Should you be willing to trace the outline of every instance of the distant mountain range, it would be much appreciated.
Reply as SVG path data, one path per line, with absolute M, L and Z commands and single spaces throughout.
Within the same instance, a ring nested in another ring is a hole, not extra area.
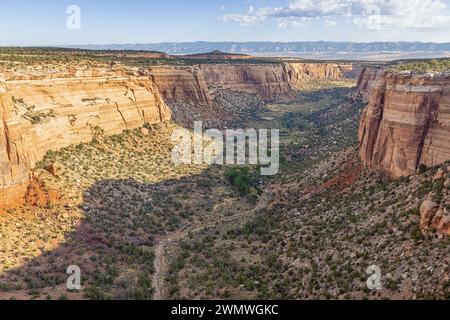
M 85 45 L 75 46 L 68 46 L 72 48 L 103 50 L 146 50 L 163 52 L 174 55 L 198 54 L 207 52 L 218 51 L 232 53 L 246 54 L 258 56 L 286 56 L 312 58 L 347 58 L 352 59 L 360 57 L 386 60 L 390 60 L 402 58 L 412 58 L 445 57 L 450 56 L 450 43 L 398 42 L 374 42 L 368 43 L 319 41 L 317 42 L 194 42 L 172 43 L 138 44 Z

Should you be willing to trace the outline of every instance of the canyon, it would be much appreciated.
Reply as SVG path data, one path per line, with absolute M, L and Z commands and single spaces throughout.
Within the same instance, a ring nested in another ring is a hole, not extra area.
M 427 74 L 395 71 L 374 65 L 294 62 L 286 60 L 254 62 L 251 58 L 219 61 L 181 59 L 172 61 L 147 61 L 134 64 L 129 60 L 99 61 L 97 54 L 92 61 L 31 64 L 5 63 L 0 66 L 0 153 L 2 181 L 0 225 L 1 245 L 0 298 L 35 299 L 202 299 L 211 298 L 364 299 L 445 297 L 448 260 L 446 241 L 449 230 L 449 198 L 450 168 L 446 162 L 448 141 L 447 76 L 443 73 Z M 278 128 L 280 132 L 280 173 L 272 177 L 261 177 L 257 166 L 177 166 L 171 161 L 172 132 L 195 120 L 204 120 L 204 128 Z M 391 276 L 384 278 L 382 291 L 366 291 L 367 263 L 374 263 Z M 83 270 L 83 290 L 66 291 L 64 270 L 75 261 Z M 417 275 L 422 280 L 411 287 L 410 277 Z M 212 118 L 223 122 L 208 125 L 205 119 Z
M 0 116 L 0 159 L 1 163 L 0 202 L 3 208 L 22 204 L 31 178 L 31 171 L 48 151 L 55 151 L 70 145 L 90 142 L 99 130 L 108 135 L 112 135 L 148 124 L 165 122 L 171 119 L 171 111 L 165 102 L 183 101 L 207 108 L 212 106 L 214 93 L 225 89 L 241 91 L 254 94 L 267 101 L 285 97 L 304 78 L 321 79 L 339 79 L 343 77 L 341 66 L 334 64 L 283 63 L 269 64 L 238 64 L 205 64 L 193 66 L 161 66 L 145 68 L 131 68 L 119 64 L 108 67 L 72 66 L 65 65 L 16 69 L 6 68 L 0 72 Z
M 293 90 L 301 89 L 303 82 L 318 79 L 336 80 L 355 75 L 359 67 L 346 64 L 288 62 L 259 64 L 236 62 L 232 63 L 210 63 L 180 66 L 126 67 L 118 63 L 108 67 L 76 66 L 61 65 L 49 67 L 12 69 L 4 68 L 1 73 L 0 90 L 0 142 L 1 172 L 0 197 L 3 208 L 21 205 L 33 179 L 31 171 L 48 151 L 56 151 L 67 146 L 90 142 L 100 131 L 106 135 L 113 135 L 149 124 L 161 123 L 172 119 L 172 112 L 168 104 L 179 101 L 191 103 L 184 108 L 200 108 L 216 113 L 221 111 L 213 108 L 214 97 L 224 90 L 238 91 L 254 95 L 267 102 L 289 97 Z M 450 77 L 448 73 L 425 74 L 389 71 L 379 67 L 370 66 L 362 69 L 357 85 L 352 95 L 354 100 L 361 100 L 368 104 L 361 117 L 359 133 L 360 157 L 366 166 L 387 171 L 393 178 L 415 174 L 420 166 L 433 167 L 450 159 Z

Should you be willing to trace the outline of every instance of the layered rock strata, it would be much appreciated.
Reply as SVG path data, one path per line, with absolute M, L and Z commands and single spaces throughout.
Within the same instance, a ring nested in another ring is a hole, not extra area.
M 319 79 L 328 79 L 337 80 L 343 78 L 344 73 L 348 73 L 351 67 L 342 65 L 325 63 L 285 63 L 284 67 L 287 74 L 288 81 L 291 85 L 295 86 L 297 83 L 306 78 Z
M 0 207 L 6 207 L 10 204 L 16 204 L 22 202 L 23 189 L 27 187 L 30 169 L 50 150 L 57 150 L 69 145 L 90 142 L 99 129 L 107 135 L 118 134 L 124 130 L 138 128 L 147 123 L 158 123 L 171 119 L 171 112 L 160 95 L 156 86 L 150 78 L 141 76 L 136 73 L 129 73 L 125 76 L 101 77 L 53 78 L 37 80 L 22 80 L 10 79 L 1 83 L 0 94 Z
M 226 89 L 256 94 L 265 100 L 273 100 L 286 94 L 291 89 L 288 76 L 282 64 L 266 65 L 236 64 L 222 64 L 206 65 L 199 65 L 199 70 L 204 79 L 213 92 Z
M 362 116 L 359 133 L 360 149 L 361 158 L 367 166 L 387 170 L 393 177 L 407 176 L 415 173 L 421 165 L 432 167 L 442 163 L 450 159 L 450 73 L 428 74 L 401 73 L 382 71 L 374 71 L 370 72 L 366 70 L 361 77 L 373 80 L 363 82 L 367 84 L 362 87 L 367 93 L 368 105 Z
M 318 64 L 306 63 L 251 64 L 244 63 L 223 64 L 204 64 L 188 67 L 179 67 L 167 66 L 150 68 L 149 72 L 164 99 L 169 102 L 178 102 L 193 103 L 202 106 L 211 106 L 215 92 L 223 90 L 234 90 L 254 94 L 263 99 L 269 101 L 284 97 L 304 79 L 342 79 L 344 70 L 348 71 L 349 67 L 343 68 L 336 64 L 316 63 Z
M 157 86 L 161 94 L 166 101 L 174 102 L 181 101 L 188 103 L 195 103 L 204 106 L 212 106 L 212 98 L 207 83 L 197 67 L 169 67 L 153 67 L 148 70 L 154 82 Z

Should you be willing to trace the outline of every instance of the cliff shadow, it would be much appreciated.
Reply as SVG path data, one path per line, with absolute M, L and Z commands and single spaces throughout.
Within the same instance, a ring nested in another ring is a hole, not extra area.
M 227 184 L 221 168 L 211 167 L 196 175 L 189 176 L 176 180 L 168 180 L 157 183 L 142 183 L 132 179 L 118 180 L 101 180 L 94 184 L 84 192 L 83 203 L 77 208 L 83 212 L 84 217 L 76 228 L 65 235 L 64 241 L 56 245 L 54 249 L 47 251 L 16 268 L 3 272 L 0 276 L 0 299 L 151 299 L 153 295 L 152 278 L 154 271 L 154 247 L 159 239 L 188 225 L 207 221 L 214 222 L 218 215 L 231 215 L 243 209 L 239 206 L 249 205 Z M 69 266 L 80 267 L 82 291 L 68 290 L 66 285 L 70 274 L 65 273 Z

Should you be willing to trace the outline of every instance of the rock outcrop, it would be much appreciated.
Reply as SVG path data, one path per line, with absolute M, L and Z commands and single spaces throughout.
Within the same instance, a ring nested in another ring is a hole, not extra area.
M 69 145 L 89 142 L 100 129 L 107 135 L 117 134 L 125 130 L 140 127 L 147 123 L 158 123 L 171 119 L 171 112 L 160 95 L 156 86 L 150 78 L 141 76 L 133 71 L 127 71 L 126 74 L 117 74 L 113 77 L 69 77 L 35 80 L 16 80 L 11 77 L 0 86 L 0 207 L 21 203 L 24 190 L 28 187 L 29 171 L 49 150 L 57 150 Z M 28 76 L 29 79 L 36 76 Z
M 450 214 L 446 208 L 434 202 L 430 198 L 429 200 L 424 201 L 420 208 L 421 218 L 420 224 L 422 232 L 425 234 L 431 234 L 437 231 L 437 232 L 441 234 L 450 236 Z
M 354 100 L 361 99 L 366 102 L 368 102 L 369 96 L 372 91 L 373 86 L 382 78 L 385 72 L 383 69 L 376 68 L 372 67 L 363 67 L 358 78 L 357 86 L 353 93 Z
M 439 236 L 446 235 L 450 236 L 450 213 L 448 209 L 450 208 L 450 166 L 443 165 L 439 168 L 434 176 L 427 179 L 432 180 L 433 188 L 433 192 L 430 193 L 427 198 L 422 204 L 420 209 L 421 217 L 420 225 L 423 235 L 431 235 L 437 232 Z
M 361 160 L 368 166 L 387 170 L 393 177 L 407 176 L 415 173 L 420 165 L 431 167 L 442 163 L 450 159 L 450 74 L 425 74 L 417 75 L 404 72 L 400 73 L 388 71 L 371 71 L 365 70 L 360 81 L 362 92 L 368 91 L 368 105 L 362 116 L 359 134 Z

